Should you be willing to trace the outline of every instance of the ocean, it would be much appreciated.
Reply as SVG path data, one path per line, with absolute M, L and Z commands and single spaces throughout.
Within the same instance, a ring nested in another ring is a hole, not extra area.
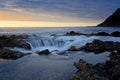
M 14 34 L 19 35 L 17 34 L 23 35 L 21 34 L 26 34 L 30 36 L 31 37 L 27 40 L 30 45 L 32 49 L 33 50 L 27 50 L 15 47 L 13 50 L 20 51 L 24 53 L 25 54 L 29 52 L 33 54 L 24 57 L 17 60 L 8 60 L 0 59 L 0 80 L 68 80 L 76 71 L 76 69 L 73 63 L 79 61 L 77 60 L 82 59 L 91 64 L 102 63 L 109 59 L 108 55 L 110 54 L 109 52 L 105 52 L 101 54 L 95 54 L 91 52 L 77 51 L 70 52 L 72 51 L 65 51 L 68 49 L 72 46 L 80 47 L 84 45 L 89 42 L 94 41 L 92 40 L 97 39 L 105 41 L 115 41 L 120 42 L 120 38 L 119 37 L 103 36 L 89 36 L 91 37 L 83 36 L 63 36 L 68 32 L 73 31 L 81 33 L 91 33 L 104 32 L 111 33 L 115 31 L 120 31 L 120 28 L 115 27 L 115 28 L 109 27 L 111 28 L 105 27 L 61 27 L 63 28 L 59 27 L 55 28 L 54 27 L 50 28 L 35 28 L 37 27 L 30 28 L 26 28 L 23 27 L 19 28 L 0 28 L 0 35 L 10 35 Z M 51 55 L 45 56 L 41 56 L 35 53 L 37 51 L 43 50 L 45 49 L 49 49 L 52 53 Z M 51 36 L 53 34 L 56 36 Z

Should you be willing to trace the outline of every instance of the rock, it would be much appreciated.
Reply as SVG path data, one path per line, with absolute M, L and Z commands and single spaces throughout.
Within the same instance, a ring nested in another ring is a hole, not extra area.
M 74 66 L 82 72 L 84 72 L 88 70 L 88 65 L 87 64 L 84 60 L 80 59 L 78 63 L 74 63 Z
M 118 31 L 113 32 L 110 34 L 106 32 L 102 32 L 94 33 L 87 34 L 74 32 L 75 31 L 72 31 L 68 32 L 64 35 L 67 36 L 80 36 L 81 35 L 89 37 L 90 36 L 107 36 L 120 37 L 120 32 Z M 51 36 L 56 36 L 56 34 L 52 34 Z
M 105 32 L 98 32 L 98 34 L 96 35 L 101 36 L 109 36 L 109 34 Z
M 75 63 L 74 64 L 78 70 L 69 80 L 120 80 L 120 50 L 116 50 L 112 52 L 111 51 L 110 58 L 110 59 L 104 63 L 99 63 L 95 65 L 92 65 L 87 63 L 81 59 L 80 60 L 79 62 Z
M 120 32 L 118 31 L 114 32 L 113 33 L 112 31 L 111 36 L 117 37 L 120 37 Z
M 97 66 L 90 65 L 92 64 L 87 64 L 84 60 L 80 59 L 79 62 L 78 62 L 74 64 L 78 70 L 69 80 L 108 80 L 104 75 L 103 73 L 99 71 L 95 68 Z M 97 68 L 98 68 L 99 67 L 97 67 Z
M 0 52 L 0 58 L 7 59 L 14 59 L 12 60 L 17 59 L 23 57 L 25 55 L 22 53 L 17 51 L 13 51 L 9 49 L 5 48 L 3 48 Z
M 25 48 L 26 49 L 30 50 L 31 48 L 29 44 L 25 41 L 23 40 L 19 40 L 19 44 L 18 42 L 17 47 Z
M 92 43 L 88 43 L 84 46 L 80 48 L 80 50 L 89 51 L 87 52 L 101 53 L 107 51 L 120 50 L 120 42 L 119 42 L 105 41 L 105 42 L 98 40 L 93 40 L 93 42 Z
M 94 40 L 92 43 L 88 43 L 84 46 L 79 49 L 82 50 L 90 52 L 99 53 L 106 51 L 105 50 L 105 45 L 102 41 L 98 40 Z
M 77 51 L 76 47 L 75 46 L 71 46 L 68 50 L 69 51 Z
M 58 35 L 56 34 L 52 34 L 50 35 L 56 37 Z
M 118 8 L 112 15 L 108 17 L 105 21 L 98 25 L 96 26 L 100 26 L 111 27 L 120 27 L 120 8 Z
M 83 33 L 79 33 L 72 31 L 68 32 L 64 35 L 69 36 L 74 36 L 81 35 L 85 35 Z
M 42 55 L 48 55 L 52 53 L 47 49 L 39 52 L 37 52 L 37 54 Z
M 110 76 L 111 80 L 120 80 L 120 65 L 115 65 L 115 66 L 112 70 L 112 75 Z
M 14 35 L 7 37 L 9 36 L 0 36 L 0 46 L 1 48 L 8 47 L 18 47 L 27 49 L 31 49 L 30 45 L 24 40 L 20 38 L 22 37 L 18 38 L 17 36 L 12 36 Z

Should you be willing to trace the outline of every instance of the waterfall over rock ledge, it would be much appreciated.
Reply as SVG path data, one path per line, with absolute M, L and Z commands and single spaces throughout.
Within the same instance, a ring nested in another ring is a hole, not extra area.
M 59 36 L 57 37 L 35 37 L 29 38 L 28 42 L 30 45 L 33 51 L 34 50 L 43 50 L 47 49 L 51 51 L 58 50 L 58 51 L 62 51 L 66 50 L 72 46 L 80 47 L 81 46 L 88 42 L 93 40 L 94 39 L 98 37 L 93 36 L 95 37 L 88 37 L 90 38 L 83 36 Z

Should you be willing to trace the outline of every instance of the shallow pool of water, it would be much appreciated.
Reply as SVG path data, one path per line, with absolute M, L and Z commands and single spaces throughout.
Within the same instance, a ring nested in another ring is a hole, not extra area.
M 106 57 L 110 54 L 107 52 L 100 54 L 96 55 L 92 53 L 87 53 L 80 51 L 76 52 L 66 52 L 66 54 L 62 55 L 53 54 L 48 56 L 42 56 L 35 54 L 31 54 L 33 55 L 26 56 L 17 60 L 6 60 L 0 59 L 0 80 L 68 80 L 73 74 L 74 73 L 76 72 L 76 68 L 74 67 L 73 63 L 78 61 L 81 58 L 85 60 L 87 62 L 93 64 L 97 64 L 95 63 L 102 62 L 100 63 L 104 62 L 110 58 Z

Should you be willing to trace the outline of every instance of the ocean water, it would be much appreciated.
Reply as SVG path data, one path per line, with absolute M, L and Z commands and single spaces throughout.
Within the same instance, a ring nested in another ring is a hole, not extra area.
M 29 39 L 27 41 L 31 46 L 32 50 L 29 51 L 24 49 L 18 48 L 12 48 L 13 50 L 20 51 L 26 54 L 26 53 L 31 52 L 32 54 L 33 55 L 26 56 L 17 60 L 6 60 L 0 59 L 0 80 L 67 80 L 76 72 L 76 68 L 74 67 L 73 63 L 78 61 L 80 58 L 85 60 L 86 62 L 91 64 L 102 63 L 109 59 L 108 54 L 109 56 L 109 52 L 107 52 L 100 54 L 89 53 L 81 51 L 73 51 L 75 52 L 65 51 L 72 46 L 80 47 L 87 43 L 88 42 L 90 42 L 95 39 L 99 39 L 105 41 L 115 41 L 120 42 L 120 38 L 119 37 L 101 36 L 93 36 L 89 37 L 83 36 L 63 36 L 66 32 L 73 31 L 74 31 L 82 33 L 95 33 L 103 31 L 106 32 L 110 33 L 114 31 L 120 31 L 120 28 L 112 28 L 94 27 L 67 27 L 63 28 L 57 27 L 59 28 L 0 28 L 0 34 L 2 35 L 21 34 L 25 34 L 30 35 Z M 45 56 L 41 56 L 36 54 L 35 52 L 38 51 L 43 50 L 45 49 L 49 49 L 52 53 L 51 55 Z M 57 36 L 54 37 L 50 35 L 52 34 L 56 34 Z
M 101 32 L 102 31 L 110 33 L 114 31 L 120 31 L 120 28 L 116 27 L 112 28 L 114 27 L 108 27 L 110 28 L 106 27 L 33 27 L 29 28 L 23 27 L 18 27 L 14 28 L 0 28 L 0 34 L 35 34 L 44 35 L 48 36 L 46 35 L 57 34 L 55 33 L 59 34 L 63 34 L 70 31 L 74 31 L 84 33 L 90 33 Z

